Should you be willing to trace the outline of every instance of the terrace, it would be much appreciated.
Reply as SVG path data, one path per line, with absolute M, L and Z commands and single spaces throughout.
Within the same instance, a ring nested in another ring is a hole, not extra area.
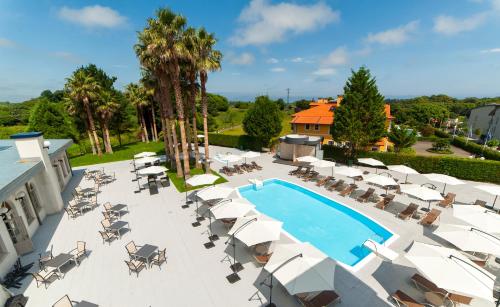
M 206 249 L 208 220 L 202 221 L 202 225 L 196 228 L 191 225 L 195 220 L 194 205 L 187 209 L 180 208 L 184 203 L 184 194 L 178 192 L 173 185 L 159 189 L 159 194 L 151 195 L 145 190 L 136 194 L 137 184 L 131 180 L 135 177 L 129 160 L 88 167 L 92 169 L 104 168 L 106 173 L 116 173 L 116 181 L 102 187 L 97 199 L 101 207 L 74 219 L 69 219 L 65 212 L 47 217 L 33 239 L 36 251 L 22 258 L 22 263 L 37 262 L 39 253 L 43 253 L 53 245 L 54 255 L 74 249 L 77 241 L 86 241 L 89 254 L 78 266 L 65 268 L 66 273 L 63 279 L 54 281 L 46 290 L 42 285 L 38 288 L 32 278 L 26 278 L 21 288 L 14 291 L 29 296 L 28 306 L 52 306 L 58 299 L 67 294 L 72 299 L 78 301 L 84 300 L 103 306 L 259 306 L 266 305 L 269 289 L 259 284 L 267 274 L 253 259 L 243 244 L 237 244 L 237 258 L 246 268 L 239 273 L 241 280 L 231 285 L 225 277 L 231 273 L 226 256 L 231 254 L 230 246 L 225 244 L 227 230 L 218 222 L 213 223 L 213 231 L 221 237 L 212 249 Z M 410 284 L 409 279 L 417 271 L 405 257 L 400 257 L 392 264 L 375 257 L 355 273 L 340 266 L 335 267 L 335 290 L 342 297 L 341 306 L 383 306 L 392 305 L 389 295 L 399 288 L 419 301 L 424 302 L 423 293 Z M 424 228 L 413 219 L 406 221 L 396 218 L 393 212 L 376 209 L 373 203 L 361 204 L 353 198 L 342 198 L 335 192 L 329 192 L 311 182 L 305 182 L 287 174 L 293 166 L 276 163 L 272 155 L 264 155 L 255 160 L 264 167 L 262 171 L 231 176 L 227 185 L 237 187 L 248 184 L 248 179 L 255 178 L 263 179 L 279 178 L 301 185 L 353 208 L 372 218 L 400 237 L 389 247 L 402 255 L 413 241 L 425 242 L 447 246 L 446 242 L 432 234 L 432 228 Z M 124 261 L 129 259 L 124 245 L 132 240 L 138 245 L 151 244 L 167 250 L 167 264 L 140 271 L 138 278 L 135 274 L 130 275 Z M 124 232 L 121 239 L 104 244 L 99 234 L 102 206 L 104 202 L 128 204 L 129 211 L 121 219 L 130 223 L 130 231 Z M 478 198 L 490 201 L 491 195 L 481 193 L 468 184 L 455 187 L 451 186 L 446 190 L 457 193 L 457 203 L 470 203 Z M 298 302 L 279 284 L 275 283 L 272 300 L 279 306 L 299 306 Z M 83 168 L 74 170 L 74 175 L 63 196 L 66 203 L 72 198 L 71 192 L 75 186 L 92 187 L 94 183 L 83 178 Z M 452 216 L 452 209 L 441 209 L 440 223 L 464 224 Z M 402 195 L 396 195 L 395 211 L 416 200 Z M 488 268 L 500 277 L 500 266 L 491 260 Z M 492 303 L 474 299 L 470 306 L 494 306 Z M 212 154 L 238 151 L 230 149 L 212 147 Z M 368 184 L 361 182 L 357 184 L 361 190 L 367 190 Z M 224 165 L 214 161 L 212 168 L 217 170 Z M 425 179 L 414 177 L 412 182 L 425 183 Z M 328 175 L 332 172 L 328 169 L 323 169 L 319 172 Z M 281 240 L 288 241 L 287 236 L 283 235 Z

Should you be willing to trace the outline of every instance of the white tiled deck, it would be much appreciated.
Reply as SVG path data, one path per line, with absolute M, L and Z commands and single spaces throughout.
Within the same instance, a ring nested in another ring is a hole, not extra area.
M 207 250 L 202 244 L 208 241 L 206 232 L 208 221 L 202 222 L 202 227 L 194 228 L 190 224 L 195 221 L 194 205 L 189 209 L 181 209 L 185 194 L 178 193 L 173 186 L 161 188 L 159 194 L 151 196 L 147 190 L 137 195 L 133 192 L 138 185 L 130 180 L 134 177 L 129 161 L 98 165 L 90 168 L 104 167 L 107 173 L 116 172 L 117 181 L 103 187 L 97 202 L 126 203 L 131 211 L 121 219 L 130 222 L 131 231 L 123 235 L 122 239 L 104 245 L 97 231 L 101 229 L 101 207 L 74 220 L 61 213 L 48 217 L 34 238 L 37 252 L 23 257 L 23 263 L 36 260 L 39 253 L 54 245 L 54 254 L 68 251 L 75 247 L 77 239 L 86 241 L 90 253 L 80 266 L 71 268 L 62 280 L 57 280 L 46 289 L 42 285 L 39 289 L 31 278 L 26 279 L 21 291 L 30 298 L 28 306 L 50 306 L 66 293 L 73 301 L 85 300 L 105 307 L 142 306 L 257 306 L 265 305 L 268 290 L 259 284 L 265 274 L 260 266 L 256 264 L 242 246 L 238 244 L 237 258 L 246 267 L 240 274 L 242 279 L 234 284 L 229 284 L 225 276 L 231 273 L 228 261 L 223 261 L 230 246 L 223 244 L 227 237 L 224 228 L 216 222 L 213 230 L 221 236 L 215 248 Z M 335 286 L 342 299 L 340 306 L 386 306 L 391 304 L 387 297 L 395 290 L 401 289 L 419 300 L 424 302 L 423 294 L 410 285 L 408 278 L 416 271 L 404 257 L 400 257 L 393 263 L 387 263 L 375 258 L 357 272 L 352 274 L 338 265 L 336 269 Z M 287 174 L 291 166 L 276 163 L 270 154 L 255 160 L 264 167 L 263 171 L 229 177 L 229 185 L 237 187 L 248 183 L 248 178 L 281 178 L 303 185 L 365 213 L 400 236 L 391 247 L 401 254 L 414 240 L 447 244 L 432 234 L 432 229 L 423 229 L 416 220 L 406 221 L 395 218 L 394 214 L 376 209 L 373 204 L 361 204 L 352 199 L 345 199 L 310 182 L 306 183 Z M 168 262 L 159 269 L 155 267 L 141 272 L 138 278 L 134 275 L 129 276 L 124 260 L 128 258 L 124 245 L 132 239 L 139 245 L 152 244 L 167 249 Z M 478 198 L 490 200 L 491 196 L 480 193 L 469 186 L 448 187 L 449 192 L 457 192 L 457 202 L 470 202 Z M 279 306 L 298 306 L 297 302 L 280 286 L 276 286 L 273 293 L 273 300 Z M 75 170 L 75 175 L 65 194 L 65 200 L 69 199 L 71 189 L 77 185 L 88 186 L 92 184 L 82 179 L 82 170 Z M 440 221 L 461 223 L 452 218 L 451 209 L 444 209 Z M 396 201 L 406 204 L 416 200 L 397 195 Z M 234 151 L 226 148 L 212 148 L 212 154 Z M 473 306 L 492 306 L 491 303 L 475 300 Z M 258 290 L 262 300 L 249 300 Z M 212 167 L 217 170 L 221 165 L 215 162 Z M 360 182 L 360 189 L 366 190 L 366 185 Z M 324 168 L 325 175 L 332 171 Z

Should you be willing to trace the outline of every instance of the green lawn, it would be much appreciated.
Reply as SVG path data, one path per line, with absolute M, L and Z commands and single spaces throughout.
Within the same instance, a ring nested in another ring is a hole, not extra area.
M 205 185 L 193 187 L 185 187 L 184 181 L 184 177 L 178 178 L 175 170 L 168 170 L 167 174 L 171 181 L 180 193 L 181 192 L 189 191 L 202 188 L 210 185 Z M 216 172 L 212 170 L 211 172 L 215 175 L 219 177 L 219 178 L 215 183 L 215 184 L 219 184 L 227 182 L 227 180 L 219 174 Z M 190 172 L 192 176 L 202 174 L 204 174 L 204 170 L 192 168 Z
M 19 125 L 15 126 L 0 126 L 0 139 L 9 139 L 11 135 L 22 132 L 25 132 L 27 128 L 27 126 Z
M 280 134 L 280 136 L 286 135 L 291 133 L 292 131 L 290 122 L 291 120 L 291 115 L 287 113 L 285 113 L 282 120 L 282 130 Z M 243 130 L 243 126 L 241 125 L 233 129 L 223 131 L 221 134 L 228 135 L 244 135 L 245 133 Z

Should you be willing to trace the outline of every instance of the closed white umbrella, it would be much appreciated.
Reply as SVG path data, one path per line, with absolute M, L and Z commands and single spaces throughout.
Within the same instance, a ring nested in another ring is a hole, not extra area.
M 500 238 L 476 228 L 470 226 L 446 224 L 442 224 L 432 233 L 444 239 L 464 251 L 469 251 L 490 254 L 497 256 L 500 256 Z
M 332 161 L 324 160 L 319 160 L 314 162 L 313 163 L 312 161 L 311 166 L 321 168 L 332 168 L 332 176 L 333 174 L 334 168 L 336 165 L 336 163 Z
M 308 242 L 304 243 L 300 243 L 284 244 L 278 244 L 275 249 L 269 261 L 263 268 L 274 276 L 286 289 L 291 295 L 312 292 L 327 290 L 334 290 L 334 275 L 336 262 Z
M 396 181 L 393 178 L 385 176 L 374 174 L 373 174 L 366 176 L 364 179 L 365 182 L 373 183 L 373 184 L 381 186 L 387 189 L 390 186 L 396 186 L 398 185 Z
M 231 193 L 235 191 L 235 189 L 227 186 L 212 186 L 205 189 L 199 191 L 196 195 L 198 197 L 204 201 L 227 198 Z
M 392 171 L 404 174 L 406 175 L 405 182 L 406 184 L 408 176 L 408 175 L 413 174 L 419 174 L 417 171 L 412 168 L 409 167 L 404 165 L 388 165 L 387 168 Z
M 135 160 L 135 164 L 137 165 L 141 165 L 149 163 L 154 163 L 160 160 L 158 157 L 146 157 L 142 158 Z
M 230 219 L 243 217 L 253 209 L 256 207 L 246 200 L 241 198 L 237 198 L 235 199 L 230 199 L 223 201 L 219 204 L 214 206 L 210 210 L 215 219 Z
M 490 194 L 495 195 L 495 199 L 493 203 L 493 209 L 495 205 L 497 199 L 500 194 L 500 186 L 496 185 L 477 185 L 479 186 L 475 186 L 475 188 L 486 192 Z
M 248 151 L 240 155 L 243 159 L 244 157 L 245 164 L 246 162 L 246 160 L 249 159 L 260 157 L 261 154 L 258 152 L 252 151 Z
M 439 246 L 427 244 L 419 242 L 414 242 L 411 248 L 406 255 L 406 258 L 413 263 L 422 274 L 439 287 L 444 289 L 450 292 L 462 295 L 484 299 L 488 301 L 494 301 L 493 292 L 495 276 L 480 267 L 456 250 Z
M 140 158 L 156 156 L 157 154 L 154 152 L 142 152 L 134 155 L 134 159 L 136 159 Z
M 384 166 L 386 165 L 382 162 L 378 160 L 371 158 L 359 158 L 357 163 L 364 164 L 372 166 Z
M 232 235 L 249 247 L 260 243 L 279 240 L 283 223 L 278 221 L 267 218 L 262 215 L 255 215 L 251 216 L 246 216 L 238 218 L 233 226 L 227 234 Z
M 164 173 L 168 170 L 166 167 L 160 166 L 151 166 L 146 168 L 145 168 L 138 171 L 139 174 L 144 176 L 149 175 L 160 175 Z
M 500 215 L 483 207 L 475 205 L 459 205 L 453 204 L 453 216 L 467 223 L 484 231 L 489 233 L 500 234 Z
M 409 184 L 407 185 L 400 185 L 401 191 L 401 192 L 406 194 L 428 202 L 429 204 L 427 210 L 429 210 L 431 201 L 436 201 L 443 200 L 443 198 L 441 194 L 437 191 L 420 185 L 414 184 Z
M 359 169 L 351 167 L 341 166 L 343 167 L 337 167 L 334 169 L 336 174 L 343 175 L 347 177 L 358 177 L 363 175 L 363 172 Z
M 303 157 L 299 157 L 296 159 L 298 162 L 311 163 L 318 161 L 319 159 L 315 157 L 311 156 L 301 156 Z
M 432 173 L 428 173 L 430 174 L 423 174 L 425 177 L 432 181 L 443 183 L 444 183 L 443 194 L 445 193 L 446 185 L 458 185 L 465 184 L 464 182 L 454 177 L 442 174 Z
M 203 185 L 212 184 L 219 179 L 219 177 L 215 175 L 211 174 L 204 174 L 200 175 L 196 175 L 186 180 L 186 184 L 192 186 L 198 186 Z

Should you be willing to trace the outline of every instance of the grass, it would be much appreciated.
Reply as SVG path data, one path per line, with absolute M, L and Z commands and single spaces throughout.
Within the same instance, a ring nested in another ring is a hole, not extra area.
M 282 126 L 282 130 L 280 134 L 280 136 L 286 135 L 291 133 L 292 132 L 291 123 L 290 125 L 291 118 L 291 114 L 287 113 L 283 113 Z M 221 134 L 228 135 L 244 135 L 245 133 L 243 130 L 243 126 L 241 125 L 237 127 L 235 127 L 235 128 L 223 131 Z
M 9 139 L 11 135 L 22 132 L 25 132 L 27 128 L 27 126 L 22 125 L 19 125 L 15 126 L 0 126 L 0 139 Z
M 168 170 L 167 174 L 171 181 L 177 189 L 180 192 L 184 192 L 202 188 L 208 186 L 210 185 L 205 185 L 193 187 L 186 187 L 184 182 L 184 178 L 182 177 L 178 178 L 175 170 Z M 212 174 L 213 174 L 219 177 L 220 178 L 216 180 L 215 184 L 219 184 L 227 182 L 227 180 L 218 173 L 212 170 L 211 169 Z M 191 176 L 203 174 L 205 173 L 203 169 L 199 169 L 193 168 L 190 170 Z

